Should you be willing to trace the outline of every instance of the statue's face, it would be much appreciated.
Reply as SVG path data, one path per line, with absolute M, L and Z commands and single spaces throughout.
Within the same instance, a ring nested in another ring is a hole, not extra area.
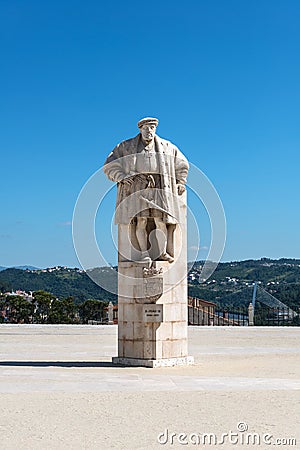
M 154 139 L 156 132 L 156 126 L 153 124 L 144 124 L 141 128 L 140 130 L 143 140 L 148 141 L 150 141 Z

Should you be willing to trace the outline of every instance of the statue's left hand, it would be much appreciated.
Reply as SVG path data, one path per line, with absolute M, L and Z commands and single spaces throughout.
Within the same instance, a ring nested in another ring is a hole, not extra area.
M 153 176 L 152 175 L 148 175 L 147 178 L 148 182 L 148 186 L 146 187 L 151 188 L 155 188 L 155 181 Z
M 182 184 L 177 184 L 177 189 L 178 195 L 182 195 L 185 191 L 186 189 L 184 185 Z

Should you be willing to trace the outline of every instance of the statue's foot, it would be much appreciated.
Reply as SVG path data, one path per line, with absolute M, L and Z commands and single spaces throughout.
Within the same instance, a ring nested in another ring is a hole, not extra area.
M 174 258 L 166 252 L 164 252 L 160 257 L 159 259 L 165 261 L 169 262 L 170 263 L 174 262 Z
M 141 259 L 140 261 L 150 263 L 152 263 L 152 260 L 149 255 L 148 252 L 142 252 Z
M 142 258 L 141 261 L 144 262 L 152 262 L 151 258 L 148 256 L 146 256 Z

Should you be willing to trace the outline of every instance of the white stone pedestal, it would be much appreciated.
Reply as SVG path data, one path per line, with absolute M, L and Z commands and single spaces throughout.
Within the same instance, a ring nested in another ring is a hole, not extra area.
M 134 250 L 130 249 L 129 240 L 133 233 L 132 225 L 119 225 L 118 301 L 118 357 L 113 358 L 113 363 L 133 366 L 158 367 L 192 364 L 194 359 L 188 356 L 187 339 L 187 268 L 186 245 L 186 209 L 185 202 L 182 202 L 181 211 L 181 223 L 168 230 L 172 235 L 172 249 L 175 262 L 155 261 L 151 264 L 129 260 Z

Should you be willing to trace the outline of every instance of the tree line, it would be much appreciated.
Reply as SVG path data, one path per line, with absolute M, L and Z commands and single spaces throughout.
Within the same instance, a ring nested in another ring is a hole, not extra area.
M 117 273 L 109 267 L 96 269 L 92 271 L 94 278 L 99 280 L 99 284 L 94 283 L 87 273 L 81 273 L 74 269 L 62 269 L 51 272 L 45 272 L 40 270 L 32 271 L 11 268 L 0 271 L 0 292 L 14 291 L 19 289 L 27 292 L 43 290 L 51 293 L 60 299 L 66 298 L 70 296 L 74 298 L 75 303 L 80 303 L 90 299 L 95 299 L 115 303 L 117 300 L 117 295 L 107 291 L 101 287 L 101 280 L 106 280 L 103 284 L 107 285 L 107 280 L 111 278 L 111 283 L 114 288 L 112 291 L 116 292 L 117 286 Z
M 0 323 L 33 324 L 86 324 L 90 321 L 105 322 L 106 314 L 105 308 L 109 304 L 103 301 L 92 299 L 86 300 L 79 305 L 75 303 L 74 298 L 70 296 L 63 299 L 59 299 L 49 292 L 40 290 L 33 293 L 31 297 L 25 298 L 19 295 L 10 295 L 0 294 Z

